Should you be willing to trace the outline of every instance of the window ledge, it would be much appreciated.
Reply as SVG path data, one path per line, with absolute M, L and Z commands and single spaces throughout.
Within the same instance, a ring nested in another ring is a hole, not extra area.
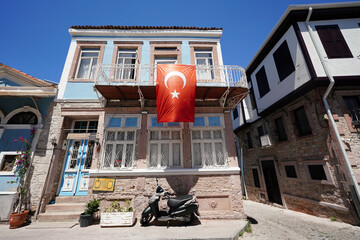
M 120 171 L 102 170 L 90 170 L 90 177 L 105 176 L 150 176 L 159 175 L 163 176 L 170 175 L 223 175 L 232 175 L 240 173 L 240 167 L 232 167 L 228 168 L 194 168 L 172 169 L 144 169 L 124 170 Z

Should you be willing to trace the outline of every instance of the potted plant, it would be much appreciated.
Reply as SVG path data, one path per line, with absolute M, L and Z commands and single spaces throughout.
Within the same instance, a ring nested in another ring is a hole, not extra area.
M 9 183 L 18 183 L 15 203 L 13 206 L 13 211 L 10 215 L 9 221 L 10 229 L 21 227 L 24 223 L 28 216 L 29 212 L 26 208 L 28 190 L 27 181 L 29 168 L 31 163 L 30 158 L 30 153 L 32 140 L 35 133 L 35 129 L 30 130 L 30 137 L 31 138 L 27 139 L 22 136 L 18 139 L 15 139 L 14 142 L 15 144 L 17 142 L 21 144 L 21 150 L 17 151 L 17 155 L 15 158 L 14 164 L 15 168 L 14 172 L 14 176 L 17 180 L 8 182 Z
M 100 222 L 101 227 L 114 226 L 132 226 L 134 223 L 135 219 L 135 215 L 134 211 L 132 207 L 130 207 L 131 201 L 129 200 L 125 200 L 125 205 L 127 206 L 122 207 L 120 203 L 116 201 L 111 202 L 110 207 L 105 209 L 103 213 L 101 213 L 101 217 Z
M 93 216 L 95 212 L 99 211 L 100 201 L 102 200 L 94 198 L 87 203 L 85 210 L 80 216 L 80 227 L 86 227 L 92 224 Z

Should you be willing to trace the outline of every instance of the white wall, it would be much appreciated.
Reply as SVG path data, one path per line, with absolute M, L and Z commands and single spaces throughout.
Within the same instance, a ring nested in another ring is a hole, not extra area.
M 310 74 L 307 67 L 304 57 L 297 39 L 293 27 L 291 26 L 281 39 L 278 42 L 252 74 L 251 79 L 254 91 L 256 101 L 259 113 L 263 111 L 276 102 L 305 83 L 311 79 Z M 286 39 L 288 45 L 295 68 L 295 71 L 286 78 L 281 82 L 280 82 L 273 56 L 273 54 L 284 41 Z M 260 98 L 259 91 L 255 75 L 263 65 L 265 68 L 270 90 L 267 94 Z
M 358 24 L 360 23 L 360 18 L 354 19 L 329 20 L 325 21 L 310 21 L 309 24 L 312 29 L 314 33 L 315 39 L 320 47 L 320 51 L 321 51 L 324 57 L 326 54 L 319 37 L 316 31 L 315 26 L 322 25 L 338 25 L 343 36 L 354 58 L 349 58 L 329 59 L 326 57 L 330 69 L 333 76 L 343 76 L 360 75 L 360 28 Z M 325 77 L 326 75 L 322 67 L 314 46 L 311 40 L 304 21 L 298 23 L 300 29 L 313 64 L 318 77 Z

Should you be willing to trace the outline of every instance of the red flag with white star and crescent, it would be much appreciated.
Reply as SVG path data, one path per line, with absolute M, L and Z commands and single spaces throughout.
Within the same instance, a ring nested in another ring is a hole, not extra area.
M 165 64 L 157 65 L 156 105 L 157 105 L 157 123 L 168 122 L 194 122 L 195 106 L 196 75 L 196 65 Z

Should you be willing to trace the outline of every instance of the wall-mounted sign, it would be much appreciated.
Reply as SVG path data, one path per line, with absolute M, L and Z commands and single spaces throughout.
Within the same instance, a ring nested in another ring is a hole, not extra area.
M 115 179 L 103 178 L 95 178 L 93 186 L 93 191 L 114 191 L 114 189 Z

